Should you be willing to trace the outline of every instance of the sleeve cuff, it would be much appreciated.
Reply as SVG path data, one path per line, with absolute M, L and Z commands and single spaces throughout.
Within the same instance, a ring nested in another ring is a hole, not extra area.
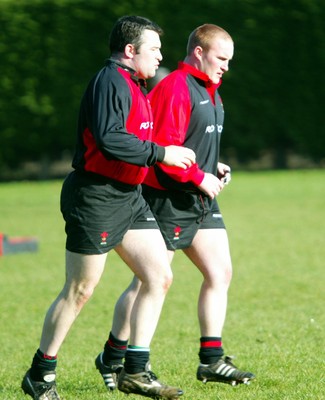
M 203 180 L 204 178 L 204 171 L 198 169 L 194 176 L 191 178 L 193 179 L 191 179 L 194 184 L 194 185 L 199 186 Z
M 156 146 L 158 147 L 157 156 L 157 162 L 162 162 L 164 160 L 165 156 L 165 147 L 161 146 Z

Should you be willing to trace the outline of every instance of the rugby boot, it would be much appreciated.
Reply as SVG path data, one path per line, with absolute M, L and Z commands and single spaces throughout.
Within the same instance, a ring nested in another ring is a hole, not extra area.
M 227 356 L 223 359 L 221 359 L 217 362 L 212 364 L 204 365 L 206 364 L 200 364 L 197 370 L 197 379 L 204 383 L 211 382 L 217 382 L 226 383 L 236 387 L 239 384 L 250 384 L 251 380 L 255 379 L 255 375 L 251 373 L 240 370 L 232 363 L 232 357 Z
M 25 394 L 31 396 L 35 400 L 61 400 L 57 392 L 56 388 L 55 375 L 55 371 L 49 371 L 44 374 L 43 381 L 35 381 L 31 379 L 30 374 L 30 370 L 28 370 L 25 375 L 22 382 L 21 387 Z
M 119 363 L 115 365 L 107 366 L 103 363 L 103 352 L 97 356 L 97 357 L 95 361 L 96 368 L 98 369 L 104 381 L 104 383 L 107 389 L 108 390 L 112 391 L 116 389 L 117 385 L 118 377 L 124 365 Z
M 134 374 L 130 374 L 126 373 L 124 369 L 120 373 L 118 381 L 118 389 L 123 392 L 127 394 L 131 393 L 136 394 L 154 399 L 170 399 L 175 400 L 184 394 L 181 389 L 175 387 L 169 386 L 160 382 L 155 374 L 151 370 L 149 361 L 146 365 L 146 368 L 144 372 Z

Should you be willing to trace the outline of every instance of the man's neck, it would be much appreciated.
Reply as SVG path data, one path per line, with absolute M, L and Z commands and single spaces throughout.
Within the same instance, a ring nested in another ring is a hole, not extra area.
M 137 73 L 136 72 L 136 70 L 135 70 L 132 62 L 130 62 L 130 60 L 124 58 L 120 58 L 112 56 L 112 57 L 109 58 L 109 60 L 115 63 L 120 66 L 120 67 L 125 69 L 129 71 L 133 74 Z

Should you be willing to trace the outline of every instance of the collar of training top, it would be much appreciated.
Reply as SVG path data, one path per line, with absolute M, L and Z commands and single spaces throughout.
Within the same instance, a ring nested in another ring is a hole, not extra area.
M 131 80 L 137 85 L 144 94 L 147 94 L 147 83 L 145 79 L 142 79 L 136 76 L 136 72 L 135 70 L 116 60 L 111 58 L 107 60 L 106 64 L 110 63 L 108 62 L 114 63 L 118 66 L 127 71 L 130 73 Z
M 184 71 L 189 73 L 195 77 L 201 80 L 205 83 L 206 88 L 213 87 L 216 89 L 221 85 L 222 81 L 220 78 L 220 81 L 216 84 L 214 84 L 207 74 L 204 73 L 191 65 L 184 62 L 179 62 L 178 67 L 179 70 L 184 70 Z

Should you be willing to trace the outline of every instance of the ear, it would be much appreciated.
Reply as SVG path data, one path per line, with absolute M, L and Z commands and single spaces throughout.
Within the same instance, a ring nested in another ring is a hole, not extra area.
M 134 56 L 136 52 L 135 51 L 134 45 L 130 44 L 127 44 L 125 47 L 125 54 L 127 57 L 128 58 L 133 59 Z
M 193 52 L 194 56 L 198 59 L 200 60 L 202 59 L 203 49 L 201 46 L 196 46 Z

